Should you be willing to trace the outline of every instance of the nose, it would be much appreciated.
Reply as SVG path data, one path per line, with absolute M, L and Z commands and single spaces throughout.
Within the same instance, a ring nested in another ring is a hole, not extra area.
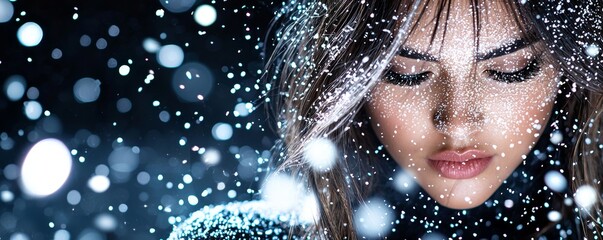
M 434 95 L 435 99 L 432 113 L 433 125 L 438 131 L 455 140 L 464 142 L 469 141 L 474 134 L 482 130 L 484 124 L 483 103 L 484 96 L 481 95 L 478 87 L 476 81 L 468 80 L 472 78 L 465 77 L 465 81 L 452 79 L 447 81 L 445 80 L 439 82 L 435 88 Z

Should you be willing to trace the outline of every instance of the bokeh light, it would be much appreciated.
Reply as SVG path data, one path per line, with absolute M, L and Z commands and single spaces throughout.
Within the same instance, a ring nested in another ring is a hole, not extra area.
M 158 51 L 157 56 L 157 60 L 159 64 L 167 68 L 174 68 L 179 67 L 182 63 L 184 59 L 184 53 L 181 47 L 177 46 L 179 45 L 169 44 L 171 45 L 165 45 L 161 47 Z
M 59 140 L 50 138 L 42 140 L 37 143 L 30 149 L 25 158 L 21 167 L 21 176 L 20 181 L 23 191 L 30 196 L 35 197 L 44 197 L 57 191 L 65 182 L 69 176 L 72 166 L 72 161 L 69 149 Z
M 172 89 L 180 99 L 186 102 L 197 102 L 203 100 L 211 93 L 214 82 L 214 77 L 210 70 L 204 65 L 200 63 L 192 62 L 183 65 L 176 70 L 172 78 Z
M 101 84 L 100 80 L 95 79 L 87 77 L 79 79 L 74 85 L 73 88 L 73 93 L 76 100 L 81 103 L 87 103 L 96 101 L 100 95 L 101 90 L 100 86 Z
M 10 20 L 12 17 L 14 12 L 14 8 L 12 4 L 9 0 L 0 0 L 0 23 L 4 23 L 10 21 Z
M 194 5 L 196 1 L 194 0 L 159 0 L 159 1 L 164 8 L 173 13 L 180 13 L 184 12 L 188 10 Z
M 21 99 L 25 93 L 26 86 L 26 82 L 24 77 L 19 75 L 13 75 L 9 77 L 8 77 L 4 85 L 4 90 L 6 95 L 10 101 L 17 101 Z
M 211 25 L 215 22 L 217 17 L 217 13 L 214 7 L 210 5 L 200 5 L 195 11 L 193 15 L 196 22 L 200 25 L 206 27 Z
M 32 47 L 36 46 L 42 41 L 43 35 L 43 31 L 42 29 L 37 23 L 33 22 L 27 22 L 20 27 L 17 32 L 17 36 L 20 43 L 24 46 L 28 47 Z

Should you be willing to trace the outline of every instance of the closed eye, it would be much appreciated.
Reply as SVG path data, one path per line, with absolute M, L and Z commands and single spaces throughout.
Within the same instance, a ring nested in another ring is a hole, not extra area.
M 524 82 L 534 77 L 540 72 L 541 68 L 541 61 L 539 58 L 535 58 L 530 62 L 523 68 L 517 71 L 511 72 L 507 72 L 492 70 L 487 70 L 485 71 L 493 80 L 505 83 L 517 83 Z
M 430 74 L 430 72 L 424 72 L 416 74 L 401 74 L 394 71 L 390 69 L 385 73 L 384 80 L 389 83 L 401 86 L 417 86 L 428 79 Z

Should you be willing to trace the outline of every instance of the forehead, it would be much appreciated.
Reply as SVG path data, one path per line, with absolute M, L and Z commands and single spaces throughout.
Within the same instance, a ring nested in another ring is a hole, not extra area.
M 482 52 L 499 47 L 514 40 L 522 37 L 520 27 L 510 4 L 503 1 L 479 1 L 475 4 L 468 0 L 455 0 L 451 1 L 429 1 L 428 5 L 425 5 L 418 9 L 420 14 L 415 14 L 414 24 L 411 29 L 410 35 L 404 45 L 409 48 L 436 55 L 450 48 Z M 479 40 L 479 49 L 475 49 L 475 40 Z

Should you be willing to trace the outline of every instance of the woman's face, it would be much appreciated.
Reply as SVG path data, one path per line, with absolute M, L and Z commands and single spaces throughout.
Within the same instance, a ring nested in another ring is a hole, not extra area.
M 541 135 L 547 124 L 558 88 L 559 69 L 545 61 L 550 58 L 542 42 L 526 40 L 520 32 L 520 28 L 503 7 L 493 3 L 488 5 L 487 9 L 479 9 L 481 28 L 478 45 L 473 29 L 473 15 L 468 1 L 456 1 L 451 7 L 449 19 L 442 19 L 436 33 L 434 41 L 430 44 L 435 23 L 435 13 L 428 8 L 398 55 L 394 57 L 391 66 L 384 79 L 373 89 L 366 107 L 374 132 L 397 163 L 414 176 L 423 189 L 433 198 L 446 207 L 458 209 L 472 208 L 485 202 L 524 159 Z

